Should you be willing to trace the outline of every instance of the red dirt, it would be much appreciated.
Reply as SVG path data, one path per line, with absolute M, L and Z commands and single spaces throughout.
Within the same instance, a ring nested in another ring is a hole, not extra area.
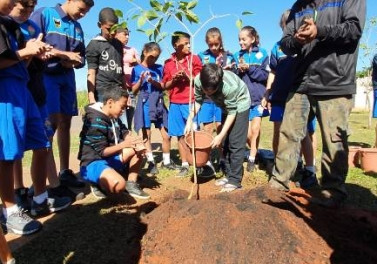
M 370 213 L 350 208 L 334 209 L 329 209 L 311 205 L 302 206 L 293 199 L 281 193 L 272 192 L 265 188 L 261 187 L 256 189 L 245 191 L 239 191 L 229 194 L 218 194 L 199 200 L 187 200 L 188 193 L 184 191 L 177 191 L 165 199 L 160 206 L 150 213 L 144 221 L 149 228 L 143 239 L 141 263 L 297 263 L 377 263 L 377 214 Z M 270 198 L 266 204 L 261 201 Z

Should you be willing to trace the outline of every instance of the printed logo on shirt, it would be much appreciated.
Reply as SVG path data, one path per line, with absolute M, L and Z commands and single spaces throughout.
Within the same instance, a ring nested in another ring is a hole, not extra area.
M 210 57 L 209 56 L 205 56 L 204 59 L 204 64 L 208 64 L 210 60 Z
M 109 60 L 107 65 L 100 65 L 99 68 L 100 70 L 108 72 L 109 71 L 116 71 L 117 74 L 122 74 L 122 67 L 117 64 L 114 60 Z
M 263 57 L 263 53 L 261 52 L 257 52 L 256 55 L 255 55 L 257 59 L 261 59 Z
M 103 52 L 102 50 L 101 56 L 103 60 L 107 61 L 109 59 L 109 55 L 107 51 L 105 49 Z
M 36 32 L 35 28 L 31 25 L 29 25 L 27 29 L 27 31 L 28 31 L 30 36 L 34 37 L 34 36 Z
M 56 18 L 53 18 L 54 24 L 56 28 L 60 28 L 61 26 L 61 20 Z
M 80 27 L 75 27 L 75 32 L 80 35 L 82 34 L 82 31 Z

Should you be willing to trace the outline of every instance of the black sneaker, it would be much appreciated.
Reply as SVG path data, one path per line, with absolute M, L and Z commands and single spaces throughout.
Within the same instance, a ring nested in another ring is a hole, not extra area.
M 210 166 L 206 165 L 205 166 L 197 169 L 197 176 L 199 177 L 206 178 L 210 178 L 215 176 L 215 172 Z
M 255 168 L 255 162 L 253 162 L 249 160 L 247 162 L 247 166 L 246 170 L 249 172 L 253 172 Z
M 29 189 L 27 188 L 17 188 L 19 189 L 15 189 L 15 196 L 16 202 L 19 208 L 23 209 L 25 211 L 29 211 L 30 209 L 30 202 L 28 194 Z
M 81 180 L 78 179 L 75 175 L 72 170 L 68 169 L 65 169 L 59 173 L 59 177 L 61 184 L 66 186 L 69 187 L 80 188 L 84 188 L 85 186 L 85 182 Z
M 48 188 L 48 192 L 49 196 L 66 197 L 70 197 L 73 202 L 75 201 L 82 200 L 85 196 L 86 195 L 82 192 L 77 192 L 79 193 L 74 192 L 66 186 L 64 185 L 59 185 L 58 187 L 52 188 Z
M 164 164 L 164 162 L 162 162 L 161 167 L 161 168 L 171 170 L 177 170 L 181 168 L 177 165 L 171 160 L 169 164 Z
M 189 172 L 189 167 L 187 166 L 181 166 L 180 170 L 176 176 L 178 178 L 182 178 L 188 176 Z
M 306 169 L 304 169 L 302 173 L 302 178 L 299 182 L 299 186 L 304 189 L 307 189 L 316 186 L 318 186 L 318 181 L 316 177 L 316 174 Z
M 39 217 L 47 215 L 51 213 L 60 211 L 66 208 L 71 205 L 72 201 L 69 197 L 48 197 L 45 201 L 40 204 L 36 203 L 33 199 L 31 205 L 31 215 L 35 217 Z
M 20 209 L 18 211 L 13 213 L 13 214 L 8 215 L 7 219 L 3 219 L 1 222 L 6 232 L 9 232 L 14 233 L 20 235 L 27 235 L 32 234 L 38 231 L 42 228 L 42 224 L 38 221 L 33 219 L 26 214 L 24 210 Z
M 148 173 L 153 174 L 151 175 L 155 175 L 159 173 L 159 172 L 155 163 L 153 162 L 148 162 L 148 167 L 147 169 Z
M 136 182 L 132 181 L 127 181 L 126 188 L 126 190 L 124 191 L 128 192 L 128 194 L 135 198 L 144 199 L 149 199 L 150 197 L 150 195 L 142 190 Z
M 96 185 L 92 184 L 91 186 L 90 184 L 91 193 L 98 199 L 103 199 L 107 197 L 107 196 L 104 190 L 103 191 L 99 185 Z

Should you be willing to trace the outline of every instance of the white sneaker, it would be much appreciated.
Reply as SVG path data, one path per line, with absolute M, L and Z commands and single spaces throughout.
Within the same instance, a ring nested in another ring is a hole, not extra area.
M 221 192 L 231 192 L 235 190 L 241 188 L 239 187 L 238 187 L 235 185 L 227 183 L 227 184 L 224 185 L 220 191 Z
M 223 177 L 221 178 L 216 180 L 215 182 L 215 186 L 223 186 L 227 184 L 229 180 L 227 179 L 229 178 Z

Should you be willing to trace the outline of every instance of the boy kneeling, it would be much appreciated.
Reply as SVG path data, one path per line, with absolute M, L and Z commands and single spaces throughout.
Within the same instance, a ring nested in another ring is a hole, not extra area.
M 221 67 L 213 63 L 204 65 L 199 75 L 195 77 L 195 105 L 191 111 L 185 129 L 185 135 L 192 129 L 192 119 L 199 110 L 205 96 L 211 98 L 216 105 L 220 107 L 223 111 L 222 121 L 223 125 L 221 132 L 215 137 L 212 143 L 212 148 L 221 146 L 224 140 L 223 155 L 225 159 L 226 174 L 223 178 L 216 180 L 215 185 L 221 187 L 221 192 L 230 192 L 240 188 L 243 175 L 243 167 L 244 151 L 246 142 L 248 127 L 248 118 L 251 101 L 248 89 L 245 83 L 236 75 L 232 72 L 228 71 L 223 71 Z
M 95 103 L 87 106 L 85 115 L 83 119 L 83 127 L 80 136 L 80 148 L 78 156 L 80 160 L 80 171 L 82 178 L 92 183 L 92 192 L 98 198 L 102 198 L 106 197 L 105 193 L 120 193 L 126 190 L 132 197 L 143 199 L 148 199 L 151 197 L 140 188 L 136 181 L 140 170 L 145 148 L 141 138 L 130 135 L 119 119 L 126 106 L 128 96 L 127 91 L 117 87 L 112 87 L 104 91 L 103 98 L 103 103 Z M 127 184 L 121 173 L 126 173 L 126 166 L 128 166 L 128 179 Z

